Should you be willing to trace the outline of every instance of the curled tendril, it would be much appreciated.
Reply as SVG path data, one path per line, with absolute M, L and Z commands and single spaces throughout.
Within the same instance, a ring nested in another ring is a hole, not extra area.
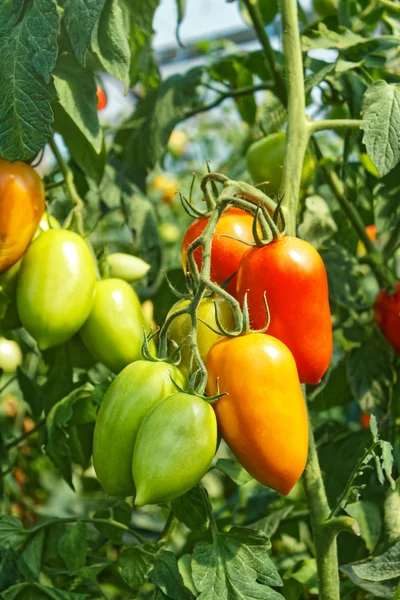
M 186 198 L 183 194 L 179 192 L 181 203 L 185 211 L 190 217 L 194 219 L 206 217 L 208 213 L 208 211 L 203 212 L 198 209 L 193 205 L 191 201 Z
M 280 195 L 277 200 L 277 205 L 272 217 L 273 220 L 282 233 L 284 233 L 286 229 L 286 221 L 282 208 L 282 203 L 284 198 L 284 194 Z
M 221 393 L 219 391 L 219 381 L 217 378 L 216 385 L 216 394 L 212 396 L 206 396 L 197 392 L 195 388 L 195 381 L 201 369 L 199 369 L 193 373 L 190 379 L 188 390 L 185 390 L 179 386 L 173 378 L 171 372 L 170 375 L 171 381 L 176 390 L 181 393 L 189 393 L 211 404 L 215 403 L 218 399 L 226 395 L 228 395 L 227 392 Z
M 164 275 L 167 282 L 169 288 L 176 297 L 182 299 L 190 299 L 191 296 L 190 289 L 188 293 L 180 292 L 172 283 L 167 274 L 166 272 Z M 189 275 L 188 273 L 187 276 Z

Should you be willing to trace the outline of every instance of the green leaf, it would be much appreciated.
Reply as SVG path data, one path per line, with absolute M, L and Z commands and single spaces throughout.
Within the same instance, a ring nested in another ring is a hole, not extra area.
M 129 21 L 124 18 L 124 14 L 119 0 L 107 0 L 97 26 L 95 27 L 92 39 L 92 47 L 104 69 L 111 75 L 125 84 L 125 91 L 127 92 L 129 87 L 130 55 L 129 38 L 130 32 Z
M 0 548 L 11 548 L 15 551 L 20 551 L 28 540 L 30 533 L 26 530 L 24 528 L 21 521 L 15 517 L 9 516 L 0 516 Z
M 40 385 L 34 380 L 29 378 L 29 376 L 18 366 L 17 373 L 17 377 L 19 386 L 21 391 L 23 395 L 24 400 L 30 408 L 34 417 L 39 417 L 44 407 L 43 404 L 42 390 Z
M 179 571 L 176 557 L 174 553 L 162 550 L 159 554 L 157 563 L 153 570 L 150 573 L 149 577 L 151 582 L 155 585 L 169 598 L 173 600 L 192 600 L 192 595 L 188 589 L 184 586 L 182 577 Z
M 321 248 L 324 242 L 331 237 L 337 231 L 337 227 L 327 203 L 321 196 L 314 195 L 307 198 L 305 204 L 305 209 L 302 222 L 299 227 L 299 236 L 310 243 L 317 248 Z
M 8 160 L 28 160 L 35 156 L 52 135 L 53 114 L 51 104 L 55 97 L 54 85 L 51 78 L 58 52 L 57 39 L 59 32 L 59 14 L 54 0 L 37 0 L 26 5 L 26 10 L 19 14 L 16 3 L 7 2 L 5 7 L 1 9 L 4 17 L 0 22 L 0 88 L 2 92 L 0 96 L 0 156 Z M 20 12 L 23 6 L 19 4 Z
M 313 395 L 312 400 L 310 403 L 310 409 L 317 411 L 324 411 L 336 406 L 342 406 L 348 404 L 354 399 L 348 378 L 346 361 L 342 359 L 336 367 L 329 372 L 324 386 L 322 385 L 317 394 Z
M 59 553 L 69 571 L 75 572 L 84 567 L 86 563 L 86 558 L 88 550 L 87 529 L 86 523 L 77 522 L 61 537 L 59 544 Z
M 244 528 L 234 527 L 227 533 L 218 533 L 212 543 L 201 542 L 195 545 L 192 561 L 192 568 L 193 580 L 199 593 L 198 600 L 282 600 L 282 596 L 268 586 L 281 586 L 282 582 L 277 570 L 270 558 L 268 552 L 271 543 L 263 533 Z
M 64 19 L 66 27 L 71 44 L 76 56 L 81 64 L 85 67 L 86 59 L 86 54 L 90 44 L 93 30 L 99 18 L 106 0 L 65 0 L 65 8 Z
M 146 581 L 150 572 L 154 567 L 157 561 L 158 546 L 150 542 L 125 550 L 120 554 L 119 563 L 121 567 L 121 577 L 130 588 L 137 591 Z
M 369 552 L 372 554 L 379 540 L 382 528 L 382 522 L 380 510 L 377 504 L 369 501 L 360 501 L 349 505 L 345 509 L 348 514 L 356 520 L 360 528 L 361 536 L 364 541 Z
M 294 509 L 294 505 L 291 505 L 279 510 L 273 512 L 267 516 L 252 524 L 251 528 L 256 530 L 261 531 L 269 538 L 270 538 L 275 534 L 278 529 L 281 522 L 287 518 Z
M 381 176 L 385 175 L 394 168 L 400 159 L 400 85 L 388 84 L 384 81 L 378 81 L 367 88 L 363 98 L 362 113 L 363 119 L 361 127 L 364 131 L 363 140 L 369 155 Z
M 362 579 L 370 581 L 374 581 L 378 582 L 393 579 L 400 576 L 400 542 L 398 542 L 387 551 L 380 555 L 375 557 L 371 560 L 353 566 L 353 570 L 356 575 Z
M 11 587 L 1 595 L 2 600 L 87 600 L 88 596 L 85 594 L 81 594 L 64 591 L 58 589 L 47 587 L 34 583 L 22 583 Z
M 400 541 L 400 478 L 397 482 L 395 489 L 389 489 L 386 494 L 384 505 L 384 515 L 385 533 L 389 544 L 391 545 Z
M 206 505 L 203 500 L 203 495 L 199 485 L 197 485 L 188 492 L 171 502 L 171 509 L 178 520 L 186 525 L 190 529 L 194 531 L 201 531 L 207 528 L 209 524 L 209 519 Z
M 93 386 L 90 384 L 86 384 L 72 392 L 65 398 L 53 406 L 47 418 L 46 425 L 47 439 L 45 445 L 46 452 L 61 473 L 66 482 L 74 489 L 72 481 L 72 453 L 79 454 L 83 452 L 83 449 L 79 447 L 79 438 L 73 434 L 76 430 L 76 423 L 74 423 L 74 414 L 82 413 L 82 402 L 85 409 L 83 412 L 93 416 L 94 415 L 93 406 L 94 402 L 93 395 Z
M 22 553 L 18 561 L 19 572 L 24 575 L 24 579 L 28 580 L 33 579 L 38 581 L 42 564 L 42 557 L 45 539 L 45 531 L 43 529 L 31 536 Z
M 43 406 L 46 413 L 60 400 L 70 393 L 76 386 L 73 380 L 73 369 L 68 356 L 67 351 L 65 346 L 59 346 L 43 353 L 45 360 L 49 365 L 46 382 L 41 387 L 41 393 Z
M 216 463 L 214 467 L 222 472 L 232 479 L 237 485 L 242 485 L 247 483 L 253 479 L 251 475 L 241 466 L 239 462 L 232 458 L 219 458 Z
M 372 582 L 359 578 L 354 571 L 354 565 L 348 565 L 340 566 L 340 570 L 348 576 L 354 584 L 370 593 L 375 598 L 383 598 L 394 599 L 394 595 L 396 591 L 398 579 L 389 580 L 382 582 Z
M 360 278 L 358 274 L 358 263 L 354 257 L 341 245 L 331 242 L 326 242 L 325 249 L 321 251 L 321 255 L 324 261 L 327 272 L 329 288 L 329 295 L 331 299 L 340 306 L 348 308 L 361 308 L 364 304 L 364 299 L 361 291 Z
M 106 510 L 102 511 L 96 511 L 94 515 L 95 518 L 108 519 L 128 526 L 130 524 L 132 513 L 132 508 L 124 499 L 116 502 L 113 506 Z M 96 529 L 105 535 L 113 544 L 121 544 L 124 533 L 123 531 L 111 525 L 96 523 L 95 525 Z
M 97 112 L 96 84 L 93 75 L 89 73 L 80 65 L 72 54 L 62 54 L 59 58 L 54 74 L 54 80 L 60 105 L 72 120 L 81 133 L 93 147 L 97 154 L 101 153 L 102 145 L 102 133 L 99 122 Z
M 391 398 L 395 376 L 395 371 L 393 365 L 393 354 L 391 348 L 377 330 L 374 329 L 370 334 L 366 333 L 365 337 L 361 345 L 351 350 L 348 355 L 347 364 L 349 382 L 353 393 L 362 410 L 368 412 L 385 411 Z

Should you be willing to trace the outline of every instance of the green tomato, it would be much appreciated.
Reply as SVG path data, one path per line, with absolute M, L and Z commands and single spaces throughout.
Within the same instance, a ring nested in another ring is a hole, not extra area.
M 214 303 L 216 303 L 220 322 L 224 328 L 230 331 L 235 330 L 235 325 L 233 313 L 229 302 L 221 298 L 206 297 L 202 299 L 197 312 L 197 342 L 201 358 L 205 362 L 208 353 L 211 347 L 216 341 L 222 337 L 207 327 L 206 322 L 218 331 L 218 327 L 215 318 L 215 308 Z M 179 366 L 184 373 L 187 374 L 190 348 L 191 318 L 187 313 L 174 319 L 168 330 L 168 337 L 179 345 L 184 341 L 181 350 L 181 361 Z M 168 314 L 168 316 L 174 312 L 188 305 L 190 300 L 182 299 L 173 305 Z
M 17 291 L 17 307 L 22 324 L 37 342 L 41 350 L 63 344 L 79 330 L 89 315 L 93 304 L 96 276 L 95 267 L 91 253 L 85 242 L 77 233 L 60 229 L 43 232 L 29 247 L 24 257 L 18 278 Z
M 141 350 L 144 340 L 144 329 L 149 329 L 144 317 L 138 296 L 128 283 L 120 279 L 113 278 L 97 282 L 94 304 L 89 317 L 80 331 L 80 335 L 89 352 L 113 372 L 118 373 L 129 364 L 142 358 Z M 154 341 L 149 344 L 154 349 Z
M 176 393 L 167 397 L 158 404 L 147 415 L 140 426 L 133 452 L 132 473 L 136 489 L 135 504 L 139 506 L 167 502 L 176 498 L 190 490 L 205 474 L 210 466 L 216 451 L 217 443 L 217 426 L 215 414 L 210 404 L 198 397 L 185 393 Z
M 0 321 L 0 331 L 6 332 L 13 329 L 20 327 L 21 324 L 17 309 L 17 288 L 18 274 L 20 270 L 22 262 L 22 258 L 6 271 L 0 274 L 0 287 L 1 299 L 5 303 L 2 307 L 4 311 L 3 317 Z
M 100 482 L 108 495 L 126 497 L 134 494 L 134 484 L 132 476 L 132 458 L 136 437 L 140 426 L 147 413 L 161 400 L 175 391 L 172 379 L 180 386 L 185 384 L 183 376 L 175 366 L 162 362 L 149 362 L 141 360 L 127 366 L 115 379 L 105 395 L 98 414 L 94 434 L 93 458 L 95 471 Z
M 84 344 L 79 334 L 75 334 L 67 343 L 67 351 L 70 362 L 73 367 L 76 368 L 87 370 L 91 369 L 96 363 L 96 360 L 89 351 Z
M 272 134 L 255 142 L 249 147 L 246 157 L 248 170 L 255 184 L 259 184 L 263 182 L 268 182 L 265 186 L 267 194 L 278 196 L 280 190 L 286 142 L 286 134 L 282 132 Z M 313 181 L 315 170 L 315 164 L 311 153 L 307 150 L 304 160 L 301 178 L 301 189 L 304 194 Z
M 159 234 L 162 240 L 167 244 L 173 244 L 177 242 L 181 236 L 181 232 L 178 226 L 172 223 L 161 223 L 158 228 Z
M 23 360 L 22 352 L 20 346 L 15 341 L 0 337 L 0 369 L 7 373 L 14 373 L 17 369 L 17 367 L 21 365 Z
M 362 164 L 367 171 L 368 172 L 376 178 L 380 178 L 380 175 L 375 165 L 367 153 L 362 153 L 360 156 L 360 160 Z
M 132 282 L 140 279 L 146 275 L 150 269 L 150 265 L 138 257 L 132 255 L 121 253 L 114 253 L 106 256 L 106 264 L 108 265 L 110 278 L 119 278 L 128 282 Z

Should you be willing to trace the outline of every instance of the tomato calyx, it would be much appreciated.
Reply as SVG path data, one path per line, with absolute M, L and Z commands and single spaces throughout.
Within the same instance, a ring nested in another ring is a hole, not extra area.
M 147 335 L 145 327 L 143 329 L 144 341 L 142 347 L 142 355 L 145 360 L 151 362 L 160 362 L 169 364 L 174 365 L 178 365 L 181 361 L 181 349 L 186 340 L 183 340 L 179 345 L 173 340 L 171 340 L 172 350 L 170 353 L 165 356 L 156 356 L 151 352 L 150 345 L 150 341 L 160 332 L 160 327 L 148 334 Z

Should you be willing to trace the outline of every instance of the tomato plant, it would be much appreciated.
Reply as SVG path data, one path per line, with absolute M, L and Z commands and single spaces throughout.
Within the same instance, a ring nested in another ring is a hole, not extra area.
M 400 283 L 396 282 L 394 292 L 383 290 L 381 290 L 376 299 L 374 305 L 374 314 L 375 320 L 382 332 L 397 354 L 400 354 Z

